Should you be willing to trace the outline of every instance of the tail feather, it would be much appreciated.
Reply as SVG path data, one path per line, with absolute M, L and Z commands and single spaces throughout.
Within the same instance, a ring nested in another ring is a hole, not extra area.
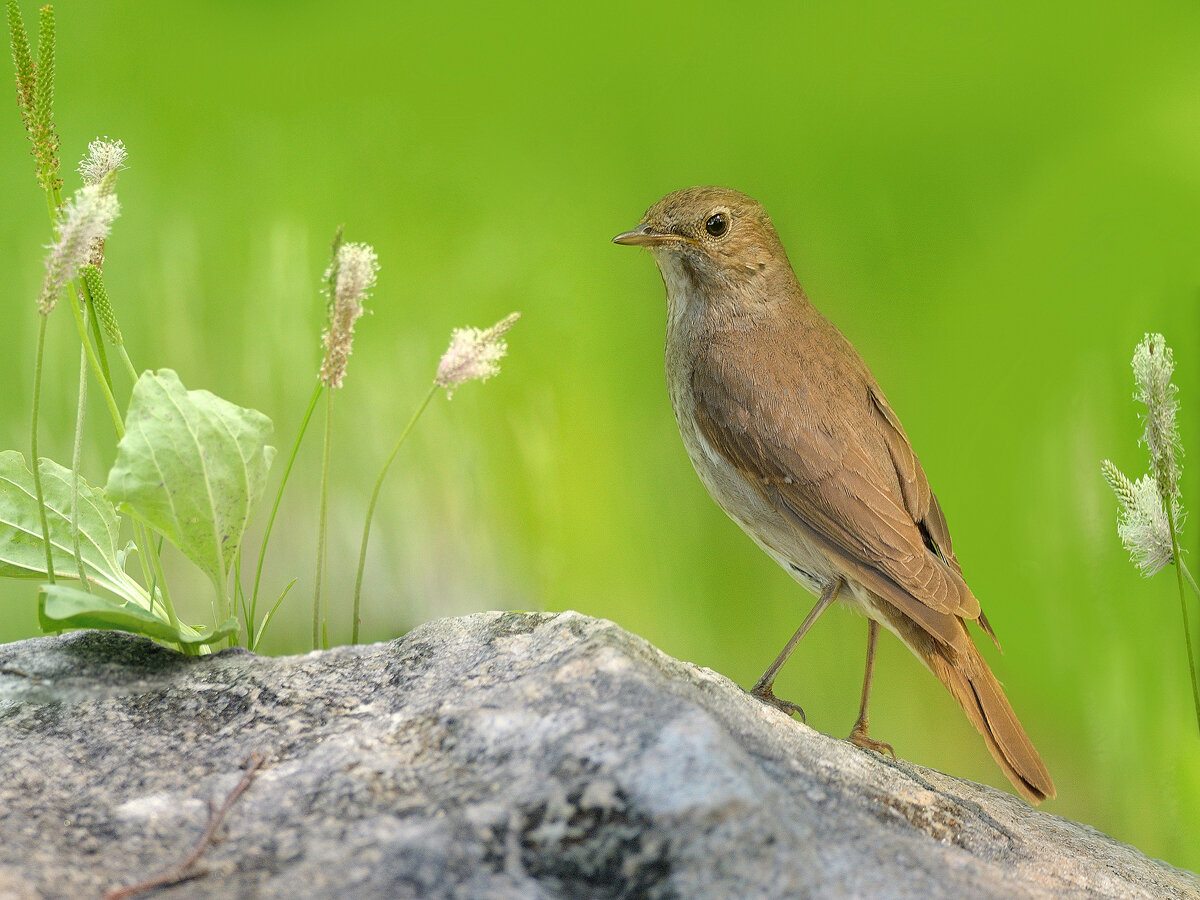
M 1055 796 L 1055 786 L 1037 751 L 1018 720 L 999 683 L 964 630 L 964 642 L 955 648 L 957 659 L 950 661 L 943 645 L 932 645 L 923 655 L 928 666 L 950 691 L 976 729 L 980 733 L 993 757 L 1019 792 L 1032 804 Z

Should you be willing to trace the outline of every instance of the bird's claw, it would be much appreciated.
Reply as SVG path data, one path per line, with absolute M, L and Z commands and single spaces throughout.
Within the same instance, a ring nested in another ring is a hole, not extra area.
M 896 760 L 896 755 L 892 746 L 888 743 L 870 738 L 867 734 L 866 729 L 856 726 L 852 731 L 848 737 L 849 741 L 857 746 L 874 751 L 882 755 L 889 755 Z
M 765 703 L 774 707 L 789 716 L 798 714 L 801 721 L 806 723 L 806 716 L 804 710 L 799 705 L 775 696 L 771 685 L 760 684 L 755 685 L 748 693 Z

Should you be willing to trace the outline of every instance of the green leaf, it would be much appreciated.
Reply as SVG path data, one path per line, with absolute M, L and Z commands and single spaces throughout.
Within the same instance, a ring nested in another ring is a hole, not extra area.
M 14 450 L 0 451 L 0 577 L 46 578 L 46 559 L 33 477 L 22 454 Z M 79 478 L 79 537 L 85 572 L 88 580 L 146 609 L 151 607 L 149 593 L 123 570 L 124 551 L 118 548 L 119 520 L 115 509 L 99 490 Z M 74 559 L 71 521 L 72 471 L 44 457 L 40 462 L 55 577 L 78 580 L 78 570 Z
M 177 644 L 204 644 L 221 640 L 237 633 L 239 624 L 234 620 L 227 620 L 214 631 L 207 629 L 195 629 L 182 624 L 178 630 L 167 621 L 152 614 L 138 604 L 105 595 L 90 594 L 73 587 L 57 584 L 42 586 L 39 597 L 39 620 L 43 630 L 49 632 L 66 629 L 93 628 L 126 631 Z
M 187 391 L 173 370 L 146 371 L 135 384 L 126 420 L 126 433 L 118 445 L 116 461 L 110 471 L 105 492 L 109 498 L 165 536 L 208 575 L 222 596 L 230 567 L 242 540 L 252 508 L 262 495 L 276 449 L 266 444 L 274 429 L 270 420 L 258 411 L 241 408 L 206 391 Z

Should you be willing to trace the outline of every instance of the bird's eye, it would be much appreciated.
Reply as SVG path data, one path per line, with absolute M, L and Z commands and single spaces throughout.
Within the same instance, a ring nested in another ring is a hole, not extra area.
M 728 231 L 729 225 L 729 221 L 728 216 L 724 213 L 715 213 L 708 218 L 705 223 L 705 228 L 708 234 L 714 237 L 720 237 Z

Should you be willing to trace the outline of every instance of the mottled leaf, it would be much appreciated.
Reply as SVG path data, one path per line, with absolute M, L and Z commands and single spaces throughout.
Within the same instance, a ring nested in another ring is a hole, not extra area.
M 221 592 L 253 508 L 263 492 L 276 449 L 266 444 L 273 431 L 271 420 L 258 411 L 242 408 L 202 390 L 187 391 L 173 370 L 165 369 L 143 373 L 135 385 L 126 420 L 126 434 L 118 445 L 117 458 L 109 474 L 105 492 L 111 500 L 164 535 L 207 574 Z

